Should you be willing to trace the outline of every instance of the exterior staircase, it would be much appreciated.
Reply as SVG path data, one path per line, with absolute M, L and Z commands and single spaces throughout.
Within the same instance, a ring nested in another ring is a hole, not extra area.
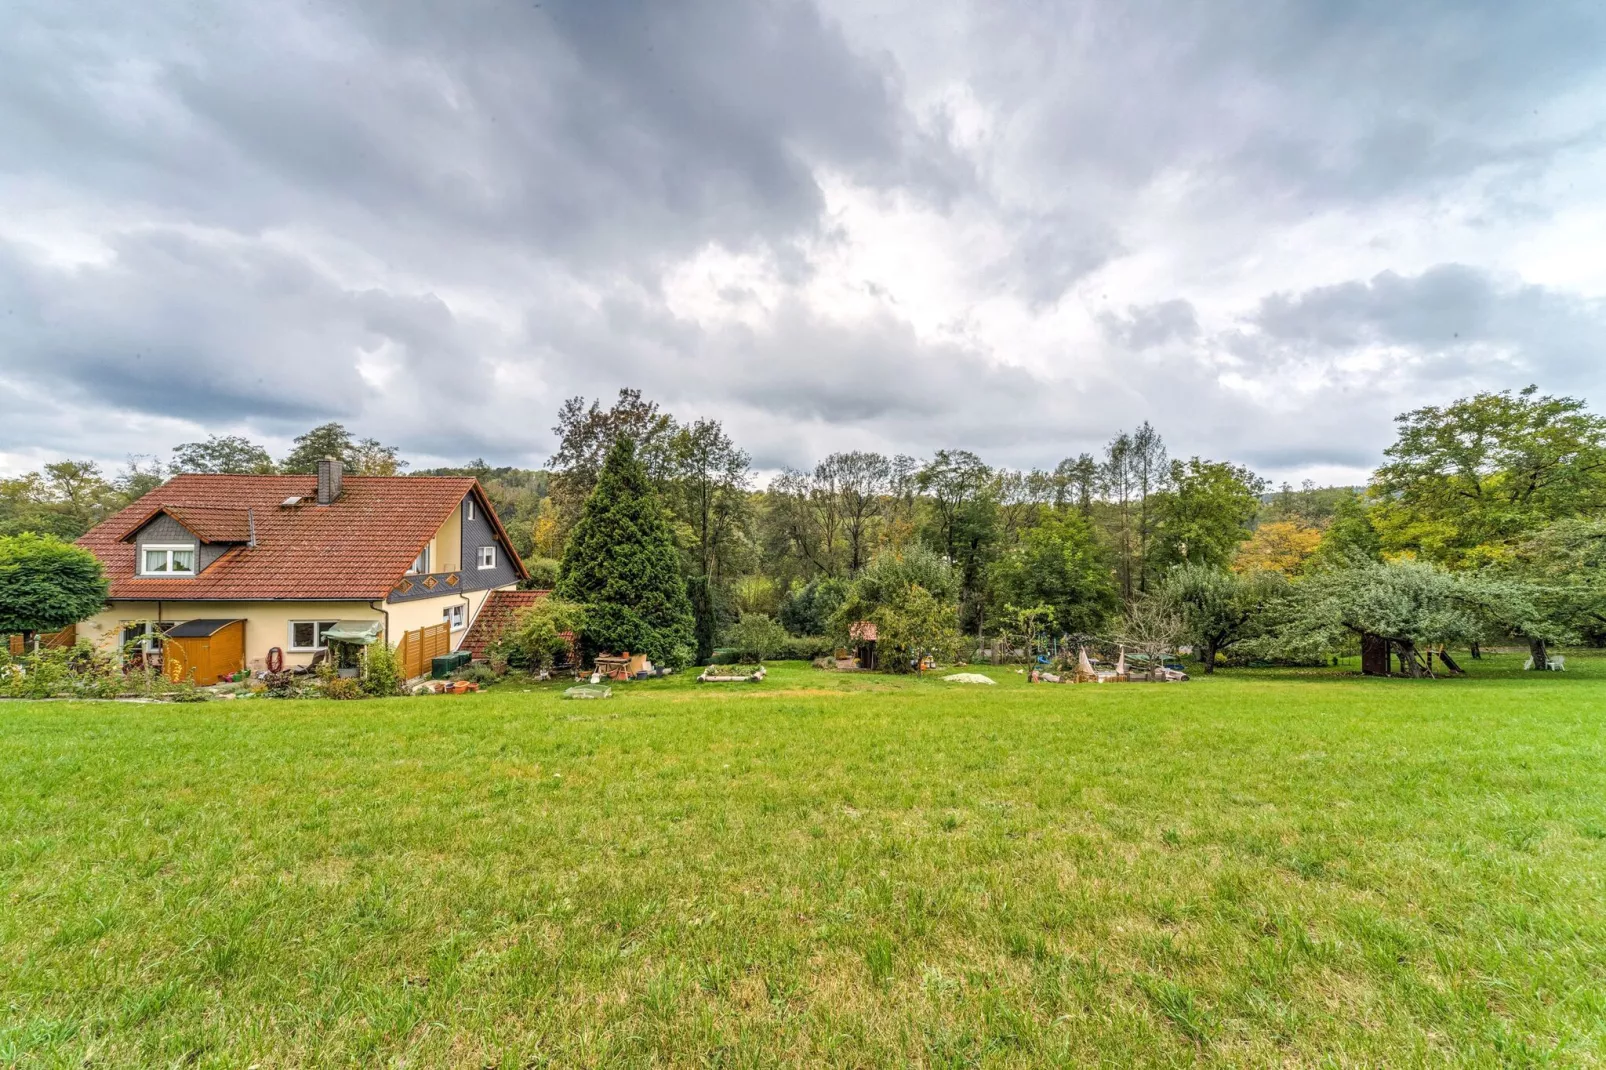
M 548 596 L 549 590 L 494 590 L 489 595 L 471 624 L 458 649 L 468 651 L 475 661 L 484 660 L 486 648 L 512 626 L 521 612 Z

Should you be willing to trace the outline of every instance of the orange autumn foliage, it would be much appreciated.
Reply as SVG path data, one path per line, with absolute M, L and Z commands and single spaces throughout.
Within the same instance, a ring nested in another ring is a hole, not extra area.
M 1277 521 L 1260 525 L 1248 540 L 1239 547 L 1232 566 L 1235 572 L 1244 572 L 1256 569 L 1279 572 L 1289 576 L 1298 573 L 1306 560 L 1315 552 L 1323 536 L 1319 529 L 1291 521 Z

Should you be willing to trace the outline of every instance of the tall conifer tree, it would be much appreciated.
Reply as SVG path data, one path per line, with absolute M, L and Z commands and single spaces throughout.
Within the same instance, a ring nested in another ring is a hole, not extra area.
M 557 591 L 561 596 L 590 606 L 582 642 L 587 657 L 599 651 L 644 653 L 656 664 L 679 667 L 688 663 L 694 651 L 693 617 L 674 537 L 645 468 L 637 458 L 634 440 L 621 436 L 609 450 L 597 483 L 565 545 Z

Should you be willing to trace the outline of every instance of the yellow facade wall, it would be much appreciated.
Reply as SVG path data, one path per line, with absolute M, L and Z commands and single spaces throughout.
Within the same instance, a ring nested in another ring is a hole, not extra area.
M 490 589 L 456 592 L 448 595 L 385 604 L 390 613 L 392 641 L 393 645 L 404 632 L 441 623 L 445 619 L 443 612 L 447 606 L 458 604 L 465 605 L 464 628 L 452 632 L 451 648 L 455 650 L 489 595 Z
M 282 651 L 286 668 L 310 664 L 315 651 L 291 651 L 290 625 L 291 621 L 372 620 L 383 623 L 389 618 L 386 641 L 394 646 L 405 632 L 443 622 L 443 610 L 453 603 L 466 604 L 463 629 L 453 631 L 451 645 L 455 650 L 489 594 L 488 590 L 456 593 L 398 603 L 355 601 L 174 601 L 150 602 L 120 601 L 77 625 L 80 639 L 109 652 L 117 648 L 124 623 L 146 620 L 179 623 L 194 619 L 244 619 L 246 665 L 254 671 L 265 669 L 268 651 L 275 646 Z
M 437 531 L 431 542 L 431 572 L 459 571 L 463 568 L 461 539 L 462 535 L 461 504 L 458 505 Z

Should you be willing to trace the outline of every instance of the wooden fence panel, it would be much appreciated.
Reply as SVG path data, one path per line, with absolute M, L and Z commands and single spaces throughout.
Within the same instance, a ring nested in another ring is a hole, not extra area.
M 444 622 L 437 625 L 428 626 L 423 629 L 423 661 L 426 672 L 432 659 L 450 653 L 450 627 L 448 623 Z
M 397 648 L 398 659 L 407 678 L 412 679 L 429 673 L 432 659 L 450 653 L 450 625 L 444 622 L 440 624 L 405 632 Z
M 421 651 L 421 637 L 419 632 L 411 631 L 404 633 L 397 647 L 397 659 L 401 666 L 404 676 L 409 679 L 419 675 L 416 669 Z
M 70 625 L 58 633 L 43 633 L 38 636 L 39 646 L 43 649 L 71 647 L 76 641 L 76 625 Z M 19 634 L 14 634 L 9 637 L 8 648 L 13 656 L 21 656 L 28 651 L 23 642 L 23 637 Z

